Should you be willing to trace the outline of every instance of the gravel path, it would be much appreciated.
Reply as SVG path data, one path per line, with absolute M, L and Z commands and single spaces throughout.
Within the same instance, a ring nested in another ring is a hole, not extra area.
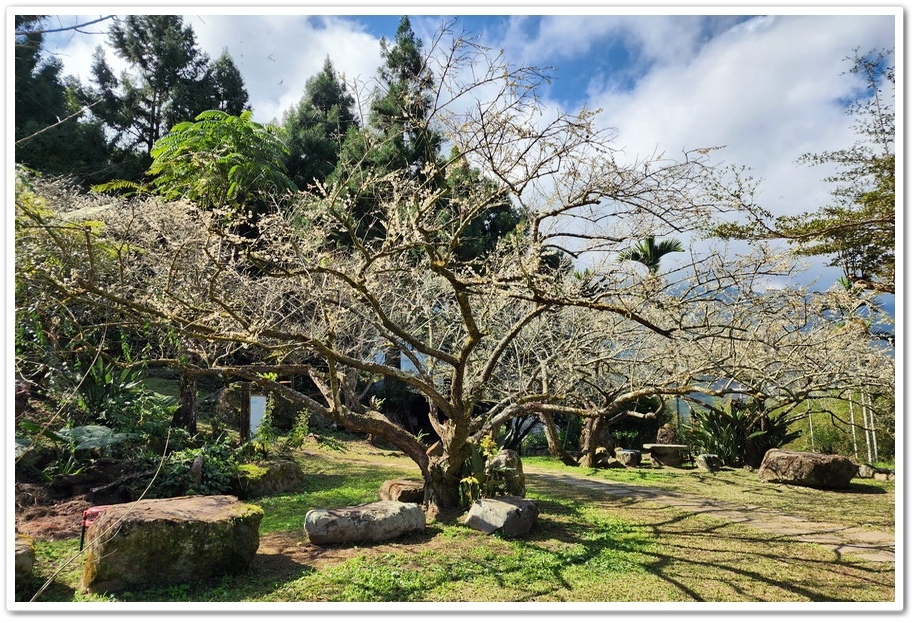
M 664 506 L 675 507 L 686 512 L 707 514 L 723 521 L 738 523 L 763 531 L 791 538 L 800 542 L 815 543 L 831 548 L 839 558 L 851 555 L 870 561 L 895 563 L 895 535 L 882 532 L 861 530 L 824 522 L 816 522 L 759 507 L 724 502 L 668 491 L 621 483 L 612 483 L 601 479 L 556 473 L 525 467 L 525 475 L 529 483 L 558 484 L 582 488 L 602 494 L 609 499 L 634 499 Z

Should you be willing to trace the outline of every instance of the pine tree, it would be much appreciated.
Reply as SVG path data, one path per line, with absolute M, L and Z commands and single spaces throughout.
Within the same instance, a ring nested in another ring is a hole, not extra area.
M 131 15 L 116 22 L 109 33 L 109 41 L 116 55 L 126 61 L 132 70 L 118 80 L 108 64 L 101 46 L 96 49 L 92 71 L 97 88 L 94 95 L 102 99 L 104 103 L 93 111 L 128 148 L 139 148 L 148 154 L 157 140 L 177 121 L 192 119 L 198 112 L 202 97 L 198 83 L 206 74 L 208 59 L 197 47 L 195 36 L 190 26 L 184 25 L 180 15 Z
M 239 116 L 248 107 L 249 97 L 242 75 L 229 54 L 227 49 L 224 49 L 222 55 L 213 63 L 211 84 L 213 92 L 213 100 L 210 108 L 222 111 L 230 115 Z
M 301 190 L 318 181 L 324 181 L 335 169 L 340 157 L 341 146 L 350 129 L 356 129 L 358 124 L 354 111 L 354 98 L 348 93 L 345 83 L 337 77 L 330 58 L 328 56 L 321 71 L 306 82 L 304 95 L 297 105 L 288 110 L 284 116 L 283 123 L 290 155 L 286 164 L 290 176 Z

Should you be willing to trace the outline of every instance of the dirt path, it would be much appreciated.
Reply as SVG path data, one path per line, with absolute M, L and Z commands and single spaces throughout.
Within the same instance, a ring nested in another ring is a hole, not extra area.
M 730 503 L 635 485 L 609 482 L 605 480 L 583 476 L 574 476 L 542 469 L 525 467 L 525 476 L 529 483 L 554 486 L 558 484 L 581 488 L 607 496 L 607 500 L 622 499 L 633 499 L 663 506 L 674 507 L 686 512 L 707 514 L 723 521 L 738 523 L 763 531 L 791 538 L 801 542 L 816 543 L 832 549 L 839 559 L 850 554 L 866 560 L 881 562 L 895 562 L 895 538 L 892 534 L 875 531 L 866 531 L 824 522 L 816 522 L 760 507 Z

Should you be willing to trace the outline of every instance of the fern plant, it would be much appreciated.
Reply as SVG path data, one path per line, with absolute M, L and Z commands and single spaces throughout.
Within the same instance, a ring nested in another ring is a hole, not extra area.
M 194 120 L 179 123 L 156 142 L 150 153 L 154 161 L 145 173 L 153 179 L 149 184 L 123 180 L 115 180 L 92 187 L 94 191 L 124 194 L 156 193 L 168 200 L 187 199 L 207 209 L 225 208 L 235 213 L 264 201 L 268 197 L 294 192 L 297 188 L 288 176 L 284 161 L 289 151 L 276 128 L 254 122 L 250 109 L 237 117 L 216 109 L 200 113 Z
M 186 198 L 206 208 L 229 207 L 240 207 L 263 195 L 278 195 L 297 190 L 289 176 L 283 162 L 289 151 L 275 128 L 254 122 L 250 109 L 237 117 L 215 109 L 200 113 L 193 122 L 183 122 L 174 126 L 170 132 L 157 141 L 151 152 L 154 161 L 146 173 L 154 177 L 152 187 L 159 194 L 170 200 Z

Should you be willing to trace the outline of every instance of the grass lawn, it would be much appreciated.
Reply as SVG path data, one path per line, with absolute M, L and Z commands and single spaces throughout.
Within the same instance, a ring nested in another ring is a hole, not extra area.
M 304 492 L 254 500 L 266 511 L 261 527 L 261 549 L 247 573 L 165 588 L 108 595 L 82 595 L 75 590 L 80 574 L 76 564 L 67 564 L 37 601 L 126 603 L 159 602 L 304 602 L 362 602 L 589 602 L 619 610 L 621 603 L 705 602 L 750 603 L 797 602 L 895 602 L 895 565 L 845 557 L 839 560 L 829 548 L 798 542 L 743 525 L 644 501 L 610 499 L 586 488 L 551 486 L 544 479 L 530 478 L 528 497 L 538 502 L 540 514 L 534 531 L 515 540 L 473 531 L 454 521 L 430 522 L 425 531 L 385 544 L 319 547 L 309 543 L 302 529 L 303 515 L 312 508 L 341 506 L 377 500 L 378 487 L 385 479 L 418 475 L 411 462 L 396 453 L 381 451 L 363 443 L 349 443 L 347 452 L 307 446 L 299 457 L 309 481 Z M 839 493 L 761 484 L 745 470 L 726 470 L 713 474 L 677 469 L 590 470 L 564 467 L 553 460 L 526 458 L 527 471 L 546 470 L 599 477 L 771 509 L 802 517 L 892 532 L 894 528 L 894 483 L 857 481 L 854 489 Z M 54 542 L 38 541 L 36 575 L 46 579 L 79 549 L 77 540 Z

